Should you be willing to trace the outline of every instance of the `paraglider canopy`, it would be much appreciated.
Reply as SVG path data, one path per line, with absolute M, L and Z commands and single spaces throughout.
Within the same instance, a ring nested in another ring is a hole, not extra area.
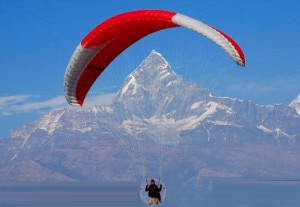
M 89 33 L 83 39 L 77 47 L 72 56 L 66 69 L 64 87 L 65 97 L 69 104 L 74 105 L 82 105 L 89 90 L 98 77 L 115 58 L 123 51 L 131 45 L 142 38 L 154 32 L 164 29 L 181 26 L 188 28 L 210 39 L 222 48 L 239 66 L 245 66 L 245 60 L 243 52 L 237 43 L 227 35 L 219 30 L 193 18 L 175 12 L 160 10 L 137 10 L 116 15 L 106 20 L 100 24 Z

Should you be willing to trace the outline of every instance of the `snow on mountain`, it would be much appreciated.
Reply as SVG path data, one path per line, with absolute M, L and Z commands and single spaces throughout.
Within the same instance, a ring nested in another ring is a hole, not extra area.
M 298 114 L 300 115 L 300 94 L 288 105 L 291 107 L 295 108 Z
M 61 117 L 64 115 L 65 111 L 66 110 L 54 110 L 56 111 L 52 111 L 47 114 L 44 115 L 44 116 L 34 123 L 27 126 L 23 126 L 21 130 L 16 130 L 12 131 L 11 136 L 13 138 L 20 137 L 24 138 L 22 145 L 22 147 L 24 146 L 31 135 L 38 129 L 44 130 L 48 135 L 52 135 L 54 131 L 62 127 L 62 125 L 60 122 Z
M 61 128 L 62 126 L 59 122 L 60 118 L 62 117 L 65 112 L 65 110 L 62 110 L 51 112 L 43 116 L 37 124 L 37 127 L 44 130 L 50 135 L 57 129 Z
M 153 93 L 157 92 L 160 88 L 158 86 L 164 83 L 164 79 L 176 74 L 171 68 L 169 64 L 162 56 L 162 55 L 154 50 L 152 50 L 148 57 L 130 74 L 128 75 L 123 84 L 117 96 L 120 100 L 123 96 L 128 96 L 135 95 L 138 91 L 149 90 Z M 166 80 L 169 84 L 176 83 L 176 80 L 172 82 L 173 81 Z

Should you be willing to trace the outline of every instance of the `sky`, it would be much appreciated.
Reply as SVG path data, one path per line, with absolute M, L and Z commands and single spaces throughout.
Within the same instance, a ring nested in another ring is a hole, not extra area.
M 300 0 L 225 0 L 191 0 L 187 1 L 151 0 L 146 1 L 137 0 L 115 1 L 93 0 L 0 0 L 0 35 L 1 39 L 0 58 L 0 138 L 8 137 L 12 130 L 21 128 L 24 124 L 32 122 L 51 110 L 62 108 L 73 108 L 67 104 L 64 95 L 63 85 L 65 69 L 76 47 L 86 34 L 103 21 L 117 14 L 128 11 L 142 9 L 160 9 L 178 12 L 204 22 L 221 30 L 234 39 L 240 46 L 244 52 L 246 59 L 246 64 L 244 68 L 238 66 L 219 48 L 207 39 L 185 28 L 174 28 L 157 32 L 146 37 L 129 48 L 112 62 L 90 91 L 83 107 L 90 107 L 96 104 L 109 104 L 125 77 L 141 63 L 153 49 L 162 54 L 169 63 L 174 71 L 188 80 L 204 86 L 210 90 L 215 95 L 249 100 L 255 103 L 264 105 L 283 104 L 287 105 L 300 94 L 300 68 L 298 64 L 300 57 Z

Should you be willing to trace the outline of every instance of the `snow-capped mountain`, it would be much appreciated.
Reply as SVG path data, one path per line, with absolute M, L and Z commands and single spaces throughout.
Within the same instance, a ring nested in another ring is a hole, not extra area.
M 262 106 L 253 103 L 249 101 L 235 99 L 224 97 L 215 97 L 206 89 L 195 84 L 190 83 L 184 80 L 183 77 L 176 75 L 166 60 L 158 53 L 153 50 L 137 69 L 126 78 L 112 105 L 115 111 L 123 117 L 122 123 L 125 128 L 129 128 L 129 124 L 134 120 L 142 123 L 146 123 L 145 128 L 140 129 L 144 131 L 149 125 L 172 126 L 176 131 L 178 135 L 191 131 L 201 131 L 201 136 L 197 139 L 203 139 L 209 141 L 212 139 L 225 139 L 228 141 L 233 141 L 233 137 L 242 137 L 249 142 L 254 141 L 254 138 L 264 142 L 269 139 L 269 141 L 287 142 L 292 143 L 299 138 L 300 130 L 299 131 L 300 121 L 299 116 L 293 108 L 284 105 Z
M 206 177 L 249 176 L 297 176 L 300 172 L 300 167 L 294 163 L 299 163 L 300 154 L 299 148 L 300 132 L 299 97 L 288 106 L 282 105 L 259 105 L 249 101 L 226 97 L 216 97 L 207 89 L 193 83 L 188 82 L 174 72 L 169 64 L 160 53 L 153 50 L 149 55 L 124 81 L 113 102 L 110 106 L 96 106 L 90 109 L 77 111 L 62 109 L 51 111 L 32 123 L 25 125 L 11 134 L 11 138 L 0 140 L 0 180 L 137 180 L 141 177 L 156 172 L 156 166 L 166 174 L 166 181 L 179 180 L 183 189 L 191 195 L 191 203 L 196 202 L 199 191 Z
M 76 112 L 65 109 L 52 111 L 45 115 L 35 122 L 24 126 L 22 129 L 12 132 L 11 138 L 22 137 L 23 139 L 22 147 L 30 137 L 39 130 L 50 136 L 61 130 L 73 130 L 82 133 L 92 133 L 103 125 L 102 121 L 106 122 L 117 123 L 128 132 L 138 130 L 145 131 L 149 128 L 156 126 L 169 126 L 175 128 L 178 135 L 188 131 L 197 131 L 201 129 L 203 135 L 198 139 L 204 139 L 208 141 L 212 139 L 219 139 L 221 136 L 214 136 L 213 133 L 220 133 L 228 137 L 239 137 L 239 132 L 245 131 L 249 131 L 247 137 L 264 137 L 274 138 L 274 141 L 285 141 L 292 144 L 299 138 L 300 130 L 300 118 L 296 111 L 300 102 L 299 95 L 289 106 L 281 105 L 258 105 L 246 100 L 242 100 L 226 97 L 214 97 L 209 90 L 195 84 L 185 81 L 182 76 L 177 75 L 162 55 L 153 50 L 149 55 L 124 81 L 111 106 L 96 106 L 88 110 Z M 134 123 L 138 124 L 140 128 L 136 129 Z M 234 134 L 230 133 L 235 130 Z M 254 140 L 252 138 L 247 141 Z M 129 127 L 135 128 L 134 130 Z

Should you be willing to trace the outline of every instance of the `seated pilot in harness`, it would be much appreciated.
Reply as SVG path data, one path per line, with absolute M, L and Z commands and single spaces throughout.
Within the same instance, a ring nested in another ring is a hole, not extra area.
M 155 183 L 154 179 L 151 179 L 150 185 L 146 185 L 145 191 L 148 191 L 148 196 L 151 198 L 149 202 L 150 206 L 152 204 L 159 204 L 157 203 L 161 202 L 161 197 L 160 192 L 162 189 L 162 185 L 161 183 L 159 188 Z

